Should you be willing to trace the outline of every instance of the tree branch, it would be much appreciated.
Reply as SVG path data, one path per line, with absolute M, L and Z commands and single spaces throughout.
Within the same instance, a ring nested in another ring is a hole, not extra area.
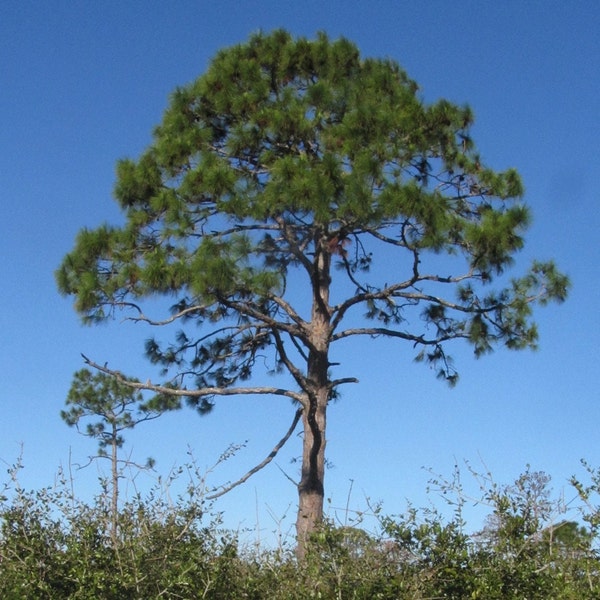
M 155 320 L 150 318 L 145 315 L 137 304 L 130 302 L 119 302 L 114 305 L 123 308 L 127 307 L 138 311 L 138 317 L 126 317 L 125 320 L 136 322 L 144 322 L 153 326 L 163 326 L 172 323 L 181 318 L 188 316 L 192 313 L 206 310 L 209 306 L 198 305 L 190 306 L 172 315 L 168 318 L 163 320 Z
M 332 320 L 332 326 L 334 330 L 343 319 L 349 309 L 359 304 L 374 300 L 387 300 L 393 298 L 400 298 L 405 299 L 415 304 L 425 301 L 464 313 L 473 313 L 486 314 L 496 310 L 502 305 L 496 304 L 485 307 L 477 306 L 465 306 L 430 294 L 426 294 L 418 291 L 412 292 L 402 291 L 412 287 L 415 283 L 425 281 L 439 283 L 456 284 L 475 277 L 472 271 L 462 275 L 443 277 L 435 275 L 420 275 L 417 280 L 412 279 L 386 287 L 380 290 L 358 294 L 337 305 L 333 309 L 335 316 Z M 528 303 L 536 298 L 527 298 Z
M 162 394 L 181 397 L 193 397 L 198 398 L 208 396 L 258 395 L 276 395 L 288 397 L 300 403 L 304 400 L 304 396 L 300 393 L 274 387 L 241 387 L 231 388 L 209 387 L 195 390 L 171 388 L 167 386 L 152 384 L 150 380 L 145 383 L 129 379 L 119 371 L 110 369 L 95 362 L 87 357 L 83 354 L 81 354 L 86 364 L 101 372 L 108 374 L 115 378 L 122 383 L 134 389 L 151 391 Z
M 264 460 L 249 471 L 241 478 L 235 482 L 225 487 L 219 491 L 207 496 L 207 500 L 212 500 L 224 495 L 250 478 L 250 477 L 263 468 L 272 461 L 279 451 L 289 439 L 296 427 L 304 409 L 300 408 L 295 413 L 294 418 L 290 427 L 284 436 L 276 445 L 268 456 Z
M 283 301 L 276 302 L 279 307 L 283 309 L 290 318 L 297 320 L 296 324 L 282 322 L 275 319 L 261 310 L 253 308 L 250 303 L 231 299 L 219 295 L 218 300 L 220 304 L 235 311 L 239 314 L 252 318 L 271 329 L 276 329 L 280 331 L 284 331 L 301 339 L 307 344 L 306 327 L 306 323 L 298 315 L 287 313 Z M 273 296 L 271 299 L 275 301 Z
M 344 378 L 341 378 L 330 382 L 330 388 L 332 389 L 340 385 L 348 383 L 359 383 L 359 379 L 352 377 L 348 377 Z
M 306 378 L 302 373 L 293 363 L 288 356 L 282 339 L 281 338 L 280 333 L 277 329 L 273 329 L 272 332 L 278 352 L 284 365 L 297 383 L 302 389 L 306 388 L 307 383 Z
M 463 332 L 459 332 L 442 336 L 432 339 L 427 339 L 422 335 L 416 335 L 381 327 L 374 327 L 372 328 L 353 328 L 342 331 L 332 336 L 332 342 L 348 337 L 359 335 L 379 336 L 394 337 L 403 339 L 414 342 L 415 344 L 428 345 L 435 345 L 451 339 L 468 338 L 468 334 Z

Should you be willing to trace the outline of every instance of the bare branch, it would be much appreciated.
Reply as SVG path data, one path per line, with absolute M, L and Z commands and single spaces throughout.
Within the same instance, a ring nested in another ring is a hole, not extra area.
M 351 377 L 346 377 L 348 378 L 342 378 L 335 380 L 331 381 L 330 386 L 332 389 L 340 385 L 348 383 L 359 383 L 359 379 Z
M 306 379 L 302 372 L 296 367 L 290 359 L 287 353 L 282 339 L 281 338 L 280 333 L 277 329 L 273 329 L 272 333 L 274 338 L 277 350 L 283 363 L 291 375 L 301 388 L 306 388 Z
M 223 305 L 235 311 L 240 314 L 254 319 L 264 324 L 269 328 L 287 332 L 289 334 L 298 337 L 308 344 L 308 339 L 305 322 L 299 316 L 292 312 L 289 316 L 297 320 L 297 324 L 288 323 L 276 320 L 264 312 L 255 308 L 246 302 L 240 302 L 221 296 L 218 301 Z M 285 302 L 279 301 L 276 303 L 287 312 L 285 308 Z
M 284 436 L 276 445 L 268 456 L 264 460 L 249 471 L 241 478 L 235 482 L 225 487 L 218 492 L 207 496 L 207 500 L 213 500 L 227 493 L 236 487 L 247 481 L 250 477 L 263 468 L 272 461 L 282 447 L 283 447 L 290 437 L 295 429 L 299 421 L 303 411 L 300 407 L 295 413 L 294 418 L 290 427 Z
M 332 308 L 332 314 L 335 315 L 331 323 L 333 331 L 335 330 L 344 317 L 348 310 L 354 306 L 372 300 L 384 299 L 392 297 L 403 289 L 405 289 L 413 285 L 414 281 L 410 279 L 392 286 L 388 286 L 381 290 L 361 293 L 356 295 L 337 305 Z
M 290 231 L 290 227 L 289 226 L 282 217 L 277 217 L 276 220 L 278 224 L 279 228 L 288 244 L 293 255 L 303 266 L 306 272 L 310 274 L 312 268 L 312 264 L 305 254 L 308 241 L 308 236 L 300 245 Z
M 434 345 L 451 339 L 468 338 L 468 334 L 461 332 L 440 336 L 429 340 L 422 335 L 416 335 L 391 329 L 380 327 L 374 327 L 372 328 L 353 328 L 342 331 L 332 336 L 332 341 L 336 341 L 347 337 L 360 335 L 394 337 L 403 339 L 414 342 L 415 344 L 428 345 Z
M 394 298 L 406 299 L 415 304 L 425 301 L 461 312 L 468 313 L 488 313 L 498 309 L 500 305 L 492 305 L 484 308 L 479 306 L 466 306 L 446 300 L 440 297 L 420 292 L 405 292 L 407 288 L 413 287 L 415 283 L 424 281 L 440 283 L 456 284 L 475 277 L 472 270 L 462 275 L 443 277 L 435 275 L 420 275 L 417 280 L 411 278 L 400 283 L 385 287 L 379 290 L 357 294 L 332 308 L 335 317 L 332 321 L 332 326 L 334 330 L 343 319 L 347 311 L 354 306 L 373 300 L 388 300 Z
M 125 321 L 144 322 L 153 326 L 163 326 L 174 322 L 181 318 L 189 315 L 195 312 L 199 312 L 206 309 L 208 306 L 197 305 L 191 306 L 175 313 L 169 318 L 162 320 L 155 320 L 148 317 L 144 314 L 139 306 L 134 303 L 128 302 L 120 302 L 114 306 L 123 307 L 127 307 L 135 309 L 138 313 L 138 317 L 127 317 Z
M 260 222 L 262 223 L 256 223 L 244 225 L 238 224 L 231 228 L 218 231 L 212 231 L 209 237 L 204 233 L 204 237 L 221 238 L 237 233 L 245 231 L 279 231 L 279 226 Z
M 157 393 L 180 397 L 193 397 L 197 398 L 209 396 L 259 395 L 276 395 L 288 397 L 298 402 L 303 402 L 304 396 L 300 393 L 276 387 L 238 387 L 234 388 L 208 387 L 195 390 L 173 388 L 163 385 L 152 384 L 150 380 L 145 383 L 129 379 L 119 371 L 110 369 L 95 362 L 82 354 L 84 361 L 90 366 L 99 371 L 112 376 L 122 383 L 134 389 L 151 391 Z
M 301 318 L 299 314 L 295 311 L 291 305 L 280 296 L 273 295 L 269 298 L 276 304 L 304 331 L 306 328 L 307 324 L 305 320 Z

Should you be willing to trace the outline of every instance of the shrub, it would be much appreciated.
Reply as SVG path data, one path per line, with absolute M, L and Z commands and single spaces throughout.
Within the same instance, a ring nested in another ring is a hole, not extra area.
M 305 559 L 299 563 L 292 545 L 273 548 L 242 547 L 235 534 L 223 528 L 220 516 L 204 501 L 202 479 L 171 501 L 164 488 L 157 486 L 144 496 L 139 494 L 121 504 L 115 537 L 110 493 L 105 490 L 89 504 L 75 498 L 63 478 L 58 485 L 28 492 L 17 484 L 18 464 L 8 469 L 12 479 L 0 497 L 0 597 L 8 599 L 97 599 L 203 598 L 213 600 L 388 600 L 465 599 L 591 600 L 600 594 L 600 564 L 596 550 L 598 528 L 583 528 L 577 522 L 564 519 L 552 522 L 563 506 L 551 500 L 548 476 L 528 470 L 508 486 L 497 486 L 484 476 L 481 499 L 490 509 L 484 530 L 468 534 L 462 516 L 465 495 L 456 482 L 440 484 L 446 496 L 454 489 L 453 512 L 448 518 L 435 509 L 409 510 L 398 516 L 378 516 L 378 531 L 368 533 L 359 527 L 340 527 L 326 520 L 310 539 Z M 597 471 L 592 471 L 592 484 L 576 486 L 581 495 L 587 494 L 581 508 L 583 521 L 595 526 L 599 509 L 592 501 L 599 488 Z

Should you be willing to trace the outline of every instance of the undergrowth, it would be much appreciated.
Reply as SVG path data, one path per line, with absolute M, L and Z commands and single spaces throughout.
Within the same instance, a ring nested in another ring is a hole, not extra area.
M 600 597 L 600 564 L 598 548 L 600 521 L 600 471 L 587 466 L 587 482 L 571 481 L 581 509 L 577 520 L 564 519 L 565 506 L 551 498 L 548 475 L 528 469 L 509 485 L 496 485 L 489 474 L 474 474 L 482 492 L 475 501 L 488 507 L 488 516 L 484 528 L 469 534 L 462 514 L 465 503 L 474 501 L 463 492 L 458 471 L 451 479 L 433 478 L 431 483 L 452 508 L 449 517 L 433 509 L 410 509 L 399 515 L 384 515 L 380 508 L 375 509 L 377 531 L 367 531 L 358 526 L 338 526 L 327 520 L 313 537 L 303 563 L 296 560 L 293 545 L 263 548 L 241 544 L 236 533 L 224 528 L 220 516 L 206 499 L 203 478 L 199 476 L 173 500 L 162 483 L 143 495 L 138 494 L 120 504 L 116 531 L 112 520 L 110 491 L 105 489 L 89 503 L 75 497 L 67 477 L 60 478 L 57 484 L 38 490 L 24 490 L 17 479 L 21 464 L 8 465 L 8 477 L 0 496 L 0 598 L 7 599 L 220 599 L 224 600 L 393 599 L 427 600 L 442 599 L 553 599 L 586 600 Z

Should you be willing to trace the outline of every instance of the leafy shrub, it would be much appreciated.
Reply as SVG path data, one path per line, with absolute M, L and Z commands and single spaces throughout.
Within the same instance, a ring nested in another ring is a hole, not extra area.
M 378 531 L 369 533 L 358 527 L 339 527 L 328 521 L 312 536 L 304 562 L 298 562 L 292 546 L 272 548 L 241 547 L 235 534 L 223 528 L 220 518 L 205 501 L 200 480 L 172 502 L 159 485 L 145 496 L 138 495 L 120 505 L 116 537 L 114 533 L 110 490 L 105 490 L 89 504 L 75 498 L 66 482 L 36 491 L 26 491 L 17 484 L 18 464 L 9 469 L 11 480 L 0 497 L 0 597 L 8 599 L 106 599 L 201 598 L 217 600 L 385 600 L 466 599 L 590 600 L 600 596 L 600 561 L 595 549 L 598 539 L 598 472 L 591 470 L 592 483 L 575 486 L 583 501 L 581 516 L 588 528 L 569 520 L 552 521 L 562 510 L 562 504 L 551 500 L 548 476 L 528 470 L 510 485 L 497 486 L 484 476 L 481 499 L 490 509 L 484 530 L 467 534 L 461 511 L 466 498 L 456 482 L 436 483 L 446 494 L 455 491 L 454 512 L 448 519 L 435 509 L 420 510 L 410 509 L 400 516 L 378 516 Z

